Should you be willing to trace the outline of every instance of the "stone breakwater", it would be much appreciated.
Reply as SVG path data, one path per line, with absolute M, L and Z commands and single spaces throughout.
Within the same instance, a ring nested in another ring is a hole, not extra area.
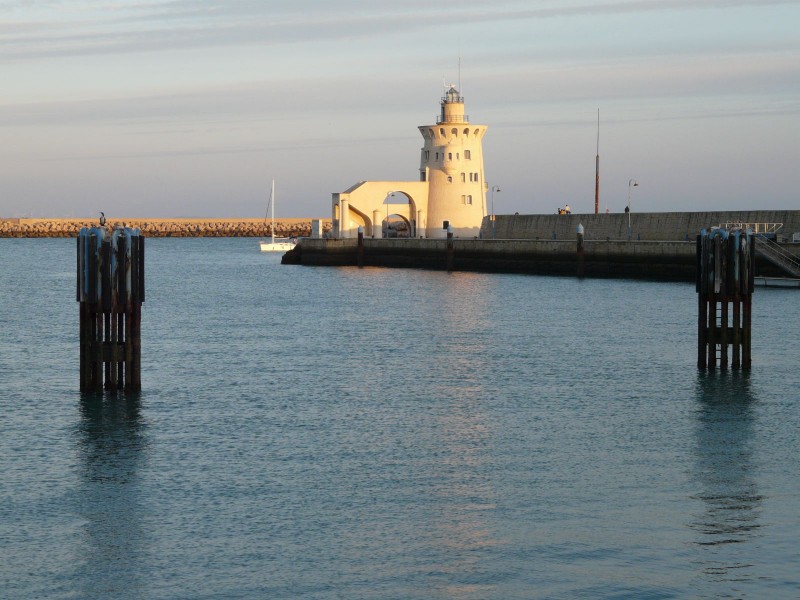
M 270 226 L 260 219 L 134 219 L 108 217 L 106 226 L 125 226 L 139 229 L 145 237 L 261 237 L 270 235 Z M 20 218 L 18 219 L 0 219 L 0 237 L 37 238 L 77 237 L 81 227 L 94 227 L 99 225 L 99 218 L 85 219 L 46 219 Z M 275 219 L 275 237 L 298 237 L 311 235 L 312 219 Z M 323 232 L 329 231 L 331 227 L 331 219 L 322 219 Z

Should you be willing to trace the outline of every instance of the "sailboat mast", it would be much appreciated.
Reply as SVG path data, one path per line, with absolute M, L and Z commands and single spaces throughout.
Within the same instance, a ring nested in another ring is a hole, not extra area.
M 272 181 L 271 194 L 271 221 L 272 219 L 271 228 L 271 233 L 272 235 L 271 240 L 274 245 L 275 241 L 275 233 L 274 216 L 275 196 L 274 198 L 275 186 L 274 178 Z

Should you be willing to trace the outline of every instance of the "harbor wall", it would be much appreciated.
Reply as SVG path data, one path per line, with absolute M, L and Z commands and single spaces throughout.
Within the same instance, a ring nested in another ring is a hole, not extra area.
M 530 240 L 452 240 L 452 249 L 448 256 L 447 240 L 415 239 L 364 239 L 362 248 L 359 252 L 357 239 L 326 240 L 322 239 L 301 239 L 295 249 L 283 256 L 283 263 L 322 266 L 354 266 L 408 267 L 441 270 L 521 273 L 557 275 L 577 275 L 579 263 L 576 241 Z M 663 280 L 693 281 L 695 270 L 695 242 L 645 242 L 592 241 L 584 243 L 582 274 L 586 276 L 599 277 L 628 277 Z
M 144 219 L 114 218 L 108 217 L 107 226 L 125 226 L 138 229 L 147 237 L 262 237 L 270 234 L 269 225 L 265 225 L 264 219 L 236 219 L 204 218 L 166 219 Z M 98 218 L 69 219 L 16 218 L 14 219 L 0 219 L 0 237 L 77 237 L 81 227 L 96 227 L 99 223 Z M 275 236 L 280 237 L 298 237 L 311 235 L 311 219 L 275 219 Z M 324 231 L 329 231 L 331 227 L 331 219 L 322 219 Z
M 645 279 L 667 281 L 694 281 L 696 270 L 696 239 L 691 241 L 646 241 L 590 240 L 583 242 L 583 252 L 579 254 L 577 241 L 574 235 L 572 240 L 502 240 L 452 239 L 450 251 L 445 239 L 364 239 L 360 248 L 356 239 L 300 239 L 295 248 L 283 256 L 282 263 L 312 266 L 354 266 L 399 267 L 441 270 L 493 272 Z M 769 263 L 757 258 L 757 274 L 764 276 L 782 276 L 781 272 Z M 785 249 L 800 258 L 800 244 L 784 244 Z
M 792 241 L 792 233 L 800 233 L 800 210 L 758 210 L 754 211 L 671 212 L 655 213 L 630 213 L 631 239 L 647 241 L 679 241 L 694 240 L 701 229 L 728 223 L 783 223 L 778 233 L 780 241 Z M 583 214 L 497 215 L 493 226 L 489 217 L 484 218 L 481 229 L 481 238 L 488 239 L 572 240 L 575 236 L 577 225 L 583 224 L 585 240 L 628 240 L 629 216 L 626 212 L 610 214 Z

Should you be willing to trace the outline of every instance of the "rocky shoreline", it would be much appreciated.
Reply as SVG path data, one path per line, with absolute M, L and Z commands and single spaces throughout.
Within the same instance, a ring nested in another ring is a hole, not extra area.
M 200 218 L 184 219 L 126 219 L 109 217 L 106 224 L 111 227 L 122 226 L 137 228 L 147 237 L 261 237 L 271 235 L 269 224 L 265 226 L 264 219 L 207 219 Z M 95 227 L 99 225 L 99 219 L 41 219 L 27 218 L 5 219 L 0 218 L 0 238 L 50 238 L 77 237 L 81 227 Z M 312 219 L 275 219 L 275 237 L 293 237 L 311 236 Z M 331 219 L 322 219 L 323 232 L 329 231 L 331 227 Z

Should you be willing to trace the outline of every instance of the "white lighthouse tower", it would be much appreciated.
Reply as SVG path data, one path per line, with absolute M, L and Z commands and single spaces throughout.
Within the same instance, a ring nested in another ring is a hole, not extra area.
M 454 86 L 449 86 L 441 100 L 441 111 L 435 125 L 418 126 L 425 142 L 421 151 L 419 179 L 415 181 L 361 181 L 342 192 L 332 194 L 332 212 L 333 236 L 339 238 L 353 238 L 360 226 L 366 235 L 373 238 L 392 237 L 402 230 L 404 237 L 424 238 L 446 238 L 445 222 L 457 237 L 470 238 L 479 236 L 482 221 L 485 214 L 487 186 L 485 182 L 482 143 L 487 125 L 471 125 L 464 111 L 464 99 Z M 399 230 L 389 227 L 390 221 L 404 220 L 404 227 Z
M 428 183 L 428 209 L 426 223 L 426 238 L 446 237 L 446 223 L 457 237 L 472 237 L 478 235 L 485 210 L 486 185 L 484 174 L 482 143 L 487 127 L 483 125 L 470 125 L 464 109 L 464 99 L 452 84 L 441 100 L 441 112 L 436 124 L 420 126 L 419 129 L 424 139 L 424 145 L 421 151 L 420 180 Z

